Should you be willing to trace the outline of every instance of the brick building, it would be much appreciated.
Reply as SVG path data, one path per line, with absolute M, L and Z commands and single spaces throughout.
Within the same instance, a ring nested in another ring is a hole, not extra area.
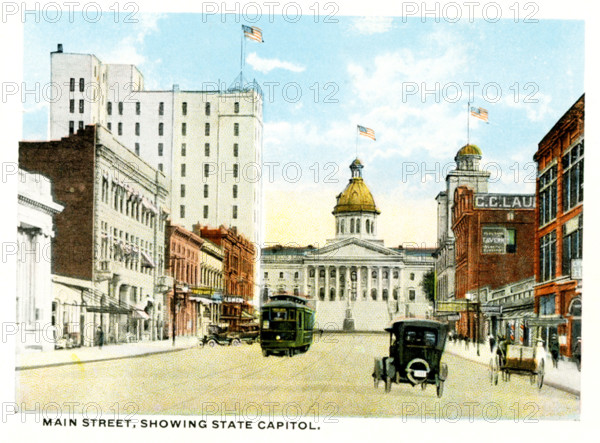
M 167 182 L 164 174 L 156 170 L 122 145 L 104 127 L 91 125 L 70 136 L 59 140 L 40 142 L 20 142 L 19 147 L 19 162 L 22 168 L 45 175 L 54 183 L 54 198 L 64 206 L 64 211 L 56 216 L 56 234 L 52 249 L 52 273 L 69 279 L 64 283 L 80 294 L 65 332 L 80 335 L 82 344 L 93 345 L 96 326 L 103 327 L 106 342 L 120 342 L 135 339 L 154 339 L 159 337 L 163 322 L 164 294 L 156 291 L 158 281 L 164 277 L 164 245 L 167 193 Z M 62 300 L 55 300 L 52 306 L 59 306 Z
M 533 275 L 534 252 L 531 246 L 534 242 L 535 232 L 535 195 L 527 195 L 475 193 L 472 189 L 461 186 L 455 190 L 452 218 L 452 227 L 456 240 L 456 300 L 468 300 L 466 311 L 462 312 L 457 325 L 457 332 L 473 340 L 482 338 L 487 331 L 498 332 L 493 320 L 485 327 L 486 323 L 479 306 L 488 299 L 490 292 L 497 288 L 528 279 Z
M 535 301 L 535 310 L 538 315 L 537 324 L 542 327 L 543 337 L 547 340 L 557 333 L 561 354 L 570 357 L 581 333 L 581 311 L 582 307 L 581 270 L 583 221 L 584 110 L 584 95 L 582 95 L 542 139 L 533 158 L 538 163 L 538 176 L 536 184 L 536 193 L 538 209 L 536 220 L 537 231 L 535 238 L 535 268 L 536 284 L 534 293 Z
M 169 315 L 168 329 L 165 333 L 172 338 L 174 318 L 176 326 L 176 335 L 206 335 L 208 324 L 219 322 L 218 307 L 222 290 L 222 275 L 223 253 L 222 248 L 180 226 L 169 224 L 167 228 L 167 261 L 172 279 L 167 296 L 167 311 Z M 176 288 L 176 301 L 173 305 L 173 293 Z
M 237 232 L 236 228 L 227 228 L 222 225 L 218 228 L 212 228 L 196 224 L 193 232 L 223 248 L 223 301 L 221 306 L 220 321 L 228 324 L 232 331 L 238 330 L 240 324 L 250 322 L 253 318 L 254 309 L 252 302 L 254 298 L 255 283 L 254 278 L 255 271 L 256 249 L 253 243 Z

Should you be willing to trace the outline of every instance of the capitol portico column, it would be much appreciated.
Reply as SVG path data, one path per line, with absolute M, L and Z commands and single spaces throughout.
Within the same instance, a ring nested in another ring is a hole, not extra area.
M 329 299 L 329 273 L 330 271 L 328 266 L 325 266 L 325 274 L 324 293 L 324 299 L 327 300 Z
M 388 275 L 388 306 L 392 304 L 394 302 L 393 297 L 393 286 L 392 281 L 393 283 L 394 268 L 390 266 L 389 268 Z
M 372 271 L 373 271 L 372 267 L 366 267 L 367 277 L 367 300 L 371 301 L 372 300 L 371 296 L 372 286 Z
M 351 301 L 352 290 L 351 285 L 351 277 L 350 279 L 351 267 L 349 266 L 346 267 L 345 278 L 345 289 L 346 297 L 347 295 L 349 301 Z
M 319 267 L 315 265 L 314 270 L 315 275 L 314 280 L 314 288 L 315 294 L 318 289 L 319 269 Z
M 340 266 L 336 266 L 335 281 L 335 298 L 336 300 L 340 300 L 340 292 L 341 287 L 340 280 L 340 271 L 341 267 Z
M 356 283 L 356 300 L 358 301 L 362 295 L 361 280 L 362 266 L 358 265 L 356 271 L 357 276 Z
M 382 269 L 383 269 L 380 265 L 377 269 L 378 280 L 377 283 L 378 287 L 377 288 L 378 293 L 377 296 L 377 300 L 381 300 L 382 298 L 382 289 L 383 285 L 382 276 Z
M 309 266 L 307 265 L 305 265 L 303 269 L 303 294 L 307 295 L 307 296 L 311 295 L 308 293 L 308 280 Z

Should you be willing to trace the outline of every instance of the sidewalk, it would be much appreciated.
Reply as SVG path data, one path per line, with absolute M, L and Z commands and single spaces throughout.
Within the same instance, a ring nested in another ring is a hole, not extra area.
M 559 360 L 557 369 L 553 367 L 550 357 L 545 365 L 545 369 L 544 384 L 580 397 L 580 387 L 581 373 L 578 371 L 574 362 Z M 468 349 L 465 349 L 464 343 L 458 343 L 447 341 L 445 351 L 451 354 L 459 356 L 469 360 L 489 366 L 491 355 L 489 344 L 480 344 L 480 355 L 477 357 L 476 348 L 476 344 L 470 343 Z
M 111 360 L 169 352 L 178 351 L 194 347 L 199 343 L 196 337 L 183 337 L 176 337 L 176 343 L 173 347 L 172 340 L 148 341 L 133 343 L 104 345 L 101 349 L 98 347 L 85 347 L 47 351 L 43 352 L 37 351 L 29 351 L 16 355 L 16 370 L 21 370 L 89 362 Z

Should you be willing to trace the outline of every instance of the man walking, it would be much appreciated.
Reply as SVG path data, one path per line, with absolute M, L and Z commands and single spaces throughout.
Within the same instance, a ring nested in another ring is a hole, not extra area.
M 104 337 L 104 333 L 101 326 L 98 326 L 96 336 L 96 338 L 99 349 L 102 349 Z

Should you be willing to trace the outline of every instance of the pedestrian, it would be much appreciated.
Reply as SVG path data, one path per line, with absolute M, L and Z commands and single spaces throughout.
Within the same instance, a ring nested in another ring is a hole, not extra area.
M 577 337 L 577 342 L 573 351 L 573 358 L 576 364 L 578 371 L 581 371 L 581 337 Z
M 558 368 L 559 350 L 559 345 L 557 336 L 554 333 L 551 337 L 550 344 L 550 351 L 552 358 L 554 368 Z
M 101 326 L 98 326 L 96 336 L 97 342 L 99 349 L 102 349 L 104 338 L 104 334 L 103 330 Z
M 490 352 L 493 352 L 496 341 L 494 336 L 490 333 L 488 336 L 489 343 L 490 347 Z
M 465 339 L 465 349 L 468 349 L 469 347 L 470 337 L 466 336 L 465 335 L 464 341 Z

